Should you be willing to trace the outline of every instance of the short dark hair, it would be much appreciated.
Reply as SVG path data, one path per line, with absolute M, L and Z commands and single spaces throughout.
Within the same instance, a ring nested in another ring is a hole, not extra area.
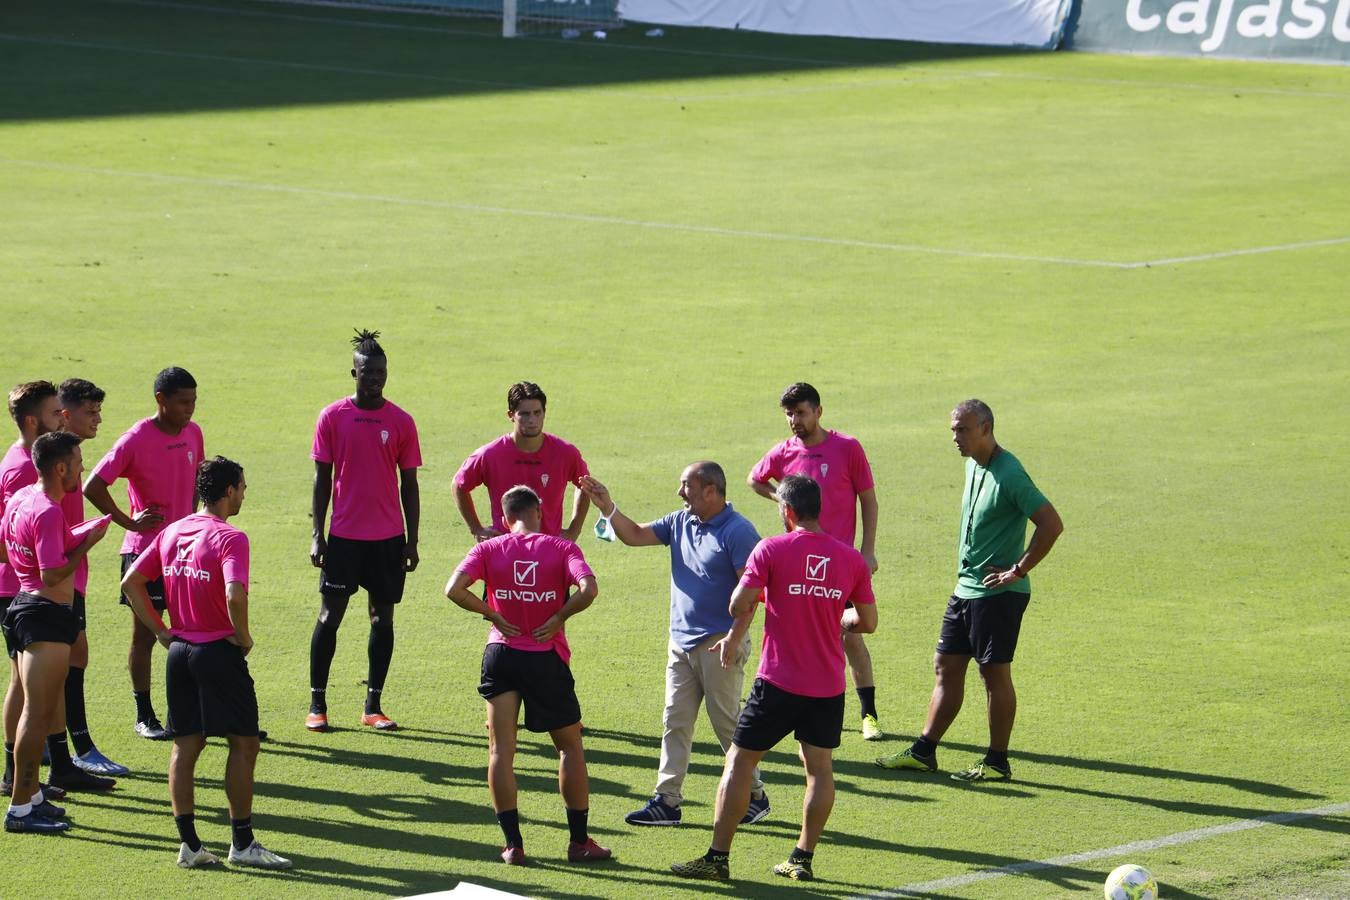
M 208 504 L 215 503 L 224 497 L 229 487 L 238 487 L 243 475 L 243 466 L 222 456 L 217 456 L 201 461 L 196 474 L 195 487 L 201 502 Z
M 355 355 L 370 357 L 387 355 L 378 341 L 381 332 L 365 329 L 355 329 L 355 335 L 350 339 Z
M 42 435 L 35 440 L 31 448 L 32 462 L 41 474 L 48 475 L 57 464 L 68 460 L 82 440 L 70 432 L 56 431 Z
M 57 389 L 50 381 L 40 380 L 20 384 L 15 386 L 8 395 L 9 410 L 15 422 L 21 426 L 24 418 L 38 415 L 42 403 L 47 399 L 57 395 Z
M 980 399 L 969 399 L 958 404 L 953 411 L 954 415 L 958 417 L 971 413 L 975 414 L 980 424 L 988 424 L 992 433 L 994 422 L 994 415 L 990 407 Z
M 546 409 L 547 399 L 543 390 L 537 384 L 526 381 L 521 381 L 511 386 L 507 391 L 508 411 L 515 412 L 523 401 L 535 399 L 540 401 L 542 407 Z
M 181 390 L 197 389 L 197 382 L 188 371 L 180 367 L 173 366 L 161 370 L 156 376 L 154 382 L 154 394 L 169 396 Z
M 541 500 L 537 493 L 527 485 L 516 485 L 507 491 L 502 497 L 501 504 L 504 516 L 513 519 L 517 519 L 527 511 L 541 506 Z
M 788 475 L 780 482 L 776 492 L 778 499 L 794 511 L 799 520 L 819 520 L 821 507 L 821 495 L 818 483 L 812 478 L 802 475 Z
M 719 495 L 725 497 L 726 493 L 726 479 L 724 471 L 718 463 L 710 460 L 703 460 L 691 464 L 692 474 L 703 484 L 713 486 Z
M 805 401 L 815 408 L 821 405 L 819 392 L 809 383 L 800 382 L 789 385 L 780 396 L 780 406 L 785 409 L 790 409 Z
M 106 396 L 105 391 L 88 380 L 76 378 L 71 378 L 62 382 L 58 389 L 59 404 L 66 409 L 72 409 L 87 403 L 102 403 Z

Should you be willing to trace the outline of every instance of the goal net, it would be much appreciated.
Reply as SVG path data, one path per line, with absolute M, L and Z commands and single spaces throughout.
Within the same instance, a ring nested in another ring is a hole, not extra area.
M 595 33 L 619 27 L 622 23 L 618 11 L 619 0 L 282 0 L 299 4 L 372 9 L 384 9 L 496 20 L 500 22 L 500 32 L 505 38 L 532 35 L 550 35 L 566 38 L 589 37 Z

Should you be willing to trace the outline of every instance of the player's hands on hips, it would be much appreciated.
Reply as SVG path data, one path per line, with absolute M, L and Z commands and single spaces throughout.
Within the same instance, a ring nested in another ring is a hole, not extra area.
M 412 572 L 416 570 L 419 562 L 419 557 L 416 544 L 406 544 L 404 550 L 404 564 L 406 572 Z
M 157 527 L 163 524 L 165 519 L 159 504 L 152 504 L 136 513 L 127 529 L 134 532 L 143 532 Z
M 559 615 L 555 614 L 531 632 L 531 636 L 537 641 L 543 643 L 551 640 L 563 628 L 563 620 Z
M 507 637 L 513 637 L 521 634 L 520 628 L 508 621 L 498 612 L 494 610 L 488 613 L 486 617 L 497 629 L 501 634 Z
M 607 516 L 613 512 L 615 504 L 610 495 L 606 486 L 592 476 L 586 475 L 577 479 L 576 486 L 600 509 L 601 513 Z
M 861 553 L 865 562 L 868 566 L 871 573 L 874 574 L 879 570 L 879 563 L 875 553 L 871 551 L 865 551 Z
M 483 542 L 498 536 L 504 533 L 491 526 L 481 526 L 473 531 L 476 542 Z
M 986 566 L 986 574 L 982 580 L 983 587 L 992 588 L 1007 586 L 1019 580 L 1022 576 L 1017 573 L 1017 567 L 1015 566 L 1004 569 L 994 566 Z
M 159 644 L 166 649 L 170 648 L 173 642 L 173 634 L 167 629 L 163 629 L 156 634 L 156 638 Z
M 247 644 L 243 643 L 236 634 L 226 637 L 227 641 L 240 648 L 242 655 L 246 657 L 255 645 L 251 638 Z
M 325 561 L 327 546 L 326 541 L 322 535 L 315 535 L 312 543 L 310 555 L 311 562 L 314 567 L 322 568 Z

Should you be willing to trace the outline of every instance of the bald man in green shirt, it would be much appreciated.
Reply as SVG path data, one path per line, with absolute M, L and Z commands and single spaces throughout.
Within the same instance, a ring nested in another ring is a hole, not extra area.
M 1030 599 L 1029 571 L 1045 558 L 1064 529 L 1058 513 L 1029 477 L 1016 457 L 995 442 L 993 411 L 979 399 L 960 403 L 951 414 L 952 439 L 966 462 L 959 539 L 958 583 L 946 609 L 934 661 L 936 680 L 922 734 L 909 749 L 875 760 L 883 768 L 937 771 L 936 748 L 962 706 L 967 668 L 974 657 L 986 688 L 990 741 L 985 757 L 969 769 L 952 774 L 952 779 L 969 782 L 1011 780 L 1007 750 L 1016 713 L 1016 695 L 1010 671 L 1023 615 Z M 1027 521 L 1036 526 L 1029 546 L 1024 542 Z

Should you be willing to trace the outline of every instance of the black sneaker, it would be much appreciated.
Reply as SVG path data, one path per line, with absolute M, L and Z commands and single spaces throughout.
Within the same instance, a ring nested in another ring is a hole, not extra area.
M 98 776 L 88 773 L 72 766 L 68 771 L 50 773 L 49 777 L 52 785 L 67 791 L 105 791 L 112 790 L 116 784 L 115 779 Z
M 64 789 L 47 783 L 39 783 L 39 787 L 43 793 L 45 798 L 49 800 L 63 800 L 68 792 Z M 0 780 L 0 796 L 8 797 L 12 795 L 13 784 L 11 779 Z
M 4 822 L 4 831 L 14 833 L 29 833 L 50 834 L 63 832 L 69 830 L 71 826 L 69 822 L 56 820 L 39 815 L 34 811 L 23 817 L 15 816 L 12 812 L 6 814 Z
M 134 728 L 136 734 L 146 739 L 160 741 L 167 740 L 171 737 L 154 715 L 149 718 L 136 722 Z

